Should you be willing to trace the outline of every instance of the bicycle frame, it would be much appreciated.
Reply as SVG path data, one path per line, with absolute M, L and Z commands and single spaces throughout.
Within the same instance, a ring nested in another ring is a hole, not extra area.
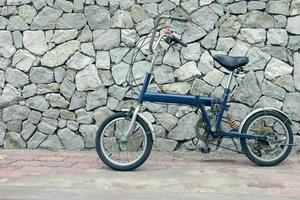
M 230 72 L 229 79 L 223 95 L 221 98 L 206 97 L 202 96 L 183 95 L 171 94 L 155 92 L 147 92 L 148 87 L 151 79 L 153 68 L 153 64 L 154 64 L 157 53 L 155 53 L 152 61 L 150 67 L 150 71 L 145 74 L 144 80 L 142 89 L 139 98 L 139 104 L 144 104 L 142 103 L 146 101 L 150 102 L 171 103 L 187 105 L 194 106 L 200 109 L 202 116 L 203 121 L 206 125 L 211 135 L 232 138 L 238 138 L 253 139 L 265 141 L 268 139 L 264 136 L 245 134 L 243 134 L 237 131 L 232 131 L 226 132 L 221 129 L 221 123 L 224 112 L 227 107 L 228 98 L 230 91 L 230 87 L 232 80 L 234 72 Z M 211 124 L 211 120 L 205 107 L 206 106 L 212 106 L 216 103 L 220 104 L 220 110 L 218 111 L 214 120 L 216 124 Z
M 164 93 L 152 92 L 146 92 L 151 78 L 151 74 L 147 73 L 144 80 L 144 84 L 139 97 L 139 103 L 141 104 L 146 101 L 153 102 L 169 103 L 182 104 L 186 105 L 195 106 L 199 108 L 201 112 L 203 121 L 206 125 L 210 131 L 213 136 L 219 136 L 233 138 L 242 138 L 251 139 L 266 140 L 266 137 L 253 135 L 243 134 L 237 131 L 232 131 L 226 132 L 222 131 L 220 127 L 223 115 L 226 108 L 229 94 L 230 90 L 227 88 L 224 89 L 224 93 L 223 97 L 219 99 L 217 98 L 197 96 L 185 95 L 168 94 Z M 221 107 L 220 111 L 217 112 L 215 122 L 216 122 L 214 127 L 211 123 L 211 120 L 204 106 L 211 106 L 216 103 L 220 103 Z M 230 80 L 232 77 L 232 71 L 230 76 Z

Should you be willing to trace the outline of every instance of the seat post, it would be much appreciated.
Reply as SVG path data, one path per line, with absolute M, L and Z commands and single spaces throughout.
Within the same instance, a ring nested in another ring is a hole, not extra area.
M 227 89 L 231 90 L 230 89 L 233 77 L 234 71 L 231 71 L 229 77 L 228 82 L 226 88 Z

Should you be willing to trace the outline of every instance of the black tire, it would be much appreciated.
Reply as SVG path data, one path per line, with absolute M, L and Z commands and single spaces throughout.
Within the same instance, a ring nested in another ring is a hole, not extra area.
M 282 122 L 282 125 L 284 125 L 287 131 L 288 139 L 287 144 L 288 144 L 285 149 L 278 158 L 271 160 L 268 161 L 263 159 L 259 159 L 259 157 L 254 155 L 255 154 L 251 151 L 246 139 L 241 138 L 240 142 L 241 144 L 242 149 L 249 160 L 250 160 L 254 163 L 259 166 L 266 166 L 264 167 L 271 166 L 275 166 L 277 165 L 286 159 L 290 153 L 292 149 L 293 139 L 293 133 L 290 124 L 290 122 L 286 116 L 279 112 L 268 110 L 270 111 L 261 111 L 256 113 L 249 117 L 247 121 L 244 124 L 241 130 L 242 133 L 246 134 L 248 130 L 251 125 L 255 120 L 264 116 L 269 116 L 273 117 Z
M 100 139 L 101 141 L 101 135 L 102 135 L 105 128 L 110 122 L 119 118 L 123 118 L 127 116 L 127 113 L 123 112 L 121 112 L 113 115 L 109 117 L 104 121 L 103 121 L 98 130 L 96 136 L 96 141 L 95 141 L 97 153 L 100 159 L 109 167 L 115 170 L 120 171 L 130 171 L 135 169 L 142 165 L 147 159 L 150 155 L 153 143 L 152 133 L 150 129 L 147 124 L 141 117 L 137 116 L 136 121 L 139 124 L 146 134 L 146 146 L 142 156 L 137 160 L 133 163 L 128 165 L 119 165 L 110 161 L 105 155 L 101 146 Z

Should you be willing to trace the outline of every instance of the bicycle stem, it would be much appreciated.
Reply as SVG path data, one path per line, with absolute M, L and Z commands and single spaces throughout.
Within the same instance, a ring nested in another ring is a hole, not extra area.
M 161 40 L 164 36 L 165 35 L 161 35 L 158 39 L 154 46 L 154 52 L 153 57 L 151 61 L 150 67 L 149 68 L 148 73 L 152 74 L 153 72 L 153 68 L 155 64 L 156 59 L 158 55 L 159 51 L 156 51 L 156 50 L 158 47 L 158 45 Z
M 157 29 L 159 24 L 162 19 L 169 19 L 170 17 L 171 16 L 167 16 L 165 15 L 160 17 L 156 20 L 155 25 L 155 27 L 151 36 L 151 39 L 149 44 L 149 48 L 152 54 L 153 52 L 153 44 Z

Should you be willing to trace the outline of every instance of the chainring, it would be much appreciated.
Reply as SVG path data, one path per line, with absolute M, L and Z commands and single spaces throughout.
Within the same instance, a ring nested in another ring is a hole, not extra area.
M 201 116 L 200 118 L 197 122 L 195 126 L 196 132 L 195 130 L 196 134 L 196 137 L 204 143 L 206 142 L 207 138 L 208 137 L 209 137 L 209 141 L 213 143 L 217 143 L 218 139 L 219 139 L 218 137 L 214 137 L 211 135 L 209 133 L 208 127 L 206 125 L 202 120 Z

